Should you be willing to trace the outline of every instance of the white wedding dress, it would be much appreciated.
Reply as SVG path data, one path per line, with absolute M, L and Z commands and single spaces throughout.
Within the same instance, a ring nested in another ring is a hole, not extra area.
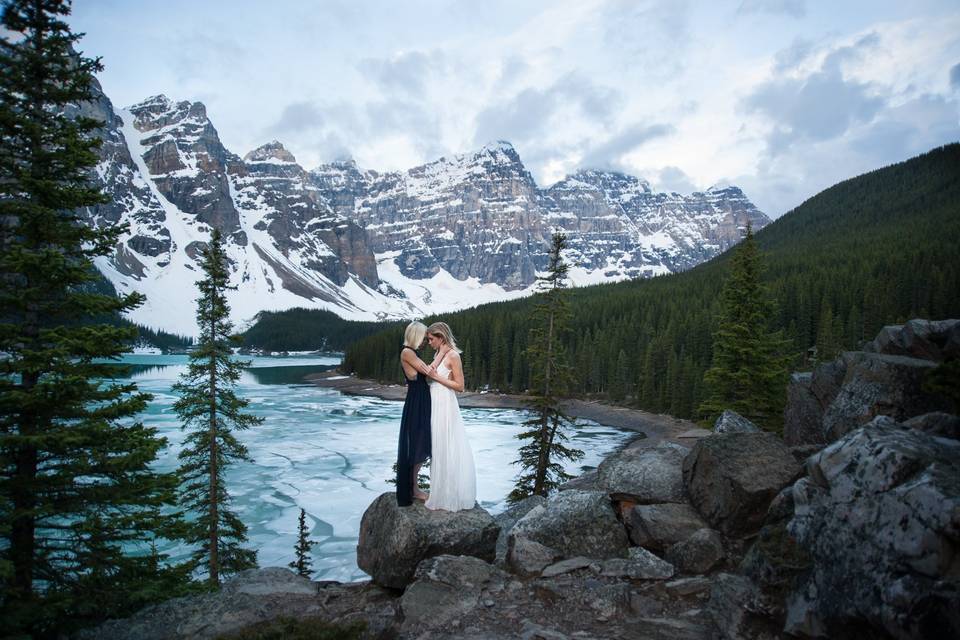
M 476 482 L 475 467 L 471 448 L 465 430 L 456 394 L 453 390 L 435 381 L 430 381 L 431 409 L 431 434 L 430 495 L 425 505 L 428 509 L 454 511 L 474 508 L 476 500 Z M 442 362 L 436 371 L 442 376 L 448 376 L 451 370 Z

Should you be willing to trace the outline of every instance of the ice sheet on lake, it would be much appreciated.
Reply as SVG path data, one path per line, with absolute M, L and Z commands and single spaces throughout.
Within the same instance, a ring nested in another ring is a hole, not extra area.
M 319 543 L 313 548 L 315 579 L 347 581 L 366 578 L 356 565 L 356 546 L 360 521 L 365 508 L 381 493 L 395 489 L 389 482 L 395 458 L 402 403 L 342 394 L 310 385 L 261 384 L 249 373 L 242 379 L 239 392 L 251 401 L 250 410 L 266 418 L 264 425 L 236 434 L 249 450 L 253 463 L 237 463 L 227 471 L 227 481 L 234 509 L 249 528 L 250 546 L 257 548 L 259 566 L 285 566 L 292 560 L 300 507 L 306 510 L 312 539 Z M 476 461 L 479 503 L 494 514 L 503 510 L 517 470 L 511 463 L 516 459 L 524 411 L 501 409 L 463 409 L 463 417 Z M 186 361 L 182 359 L 134 377 L 142 390 L 155 395 L 143 422 L 158 429 L 170 442 L 158 465 L 164 470 L 175 469 L 184 434 L 171 406 L 176 397 L 169 390 Z M 586 454 L 581 462 L 566 467 L 572 474 L 597 465 L 602 457 L 635 434 L 585 421 L 571 441 Z M 300 358 L 256 358 L 254 366 L 284 366 Z M 161 550 L 183 558 L 189 549 L 176 547 Z M 141 364 L 149 356 L 136 356 Z

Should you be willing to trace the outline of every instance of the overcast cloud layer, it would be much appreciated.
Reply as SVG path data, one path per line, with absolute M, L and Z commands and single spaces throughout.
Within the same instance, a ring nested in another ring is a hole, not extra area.
M 203 101 L 226 147 L 240 155 L 274 138 L 282 142 L 306 168 L 350 156 L 362 167 L 383 170 L 407 168 L 500 139 L 511 141 L 540 185 L 547 186 L 579 168 L 611 168 L 644 177 L 656 188 L 685 192 L 725 183 L 739 184 L 759 207 L 775 218 L 836 182 L 960 139 L 960 9 L 954 0 L 807 2 L 803 0 L 747 0 L 723 3 L 593 0 L 441 2 L 343 0 L 319 2 L 75 0 L 72 27 L 87 34 L 80 46 L 86 55 L 103 56 L 102 86 L 117 106 L 124 107 L 161 92 L 176 100 Z

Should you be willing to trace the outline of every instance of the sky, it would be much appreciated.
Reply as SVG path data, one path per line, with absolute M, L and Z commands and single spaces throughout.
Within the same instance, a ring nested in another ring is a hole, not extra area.
M 467 1 L 369 0 L 259 1 L 237 0 L 75 0 L 69 24 L 85 35 L 78 47 L 85 55 L 102 57 L 101 85 L 118 109 L 155 95 L 203 103 L 226 148 L 239 155 L 277 139 L 308 169 L 333 160 L 352 158 L 364 169 L 401 170 L 502 140 L 511 142 L 541 188 L 581 168 L 616 170 L 642 177 L 655 189 L 688 193 L 717 185 L 737 184 L 761 210 L 774 219 L 838 181 L 905 159 L 960 138 L 960 4 L 955 1 L 754 0 L 686 2 L 682 0 L 501 0 Z

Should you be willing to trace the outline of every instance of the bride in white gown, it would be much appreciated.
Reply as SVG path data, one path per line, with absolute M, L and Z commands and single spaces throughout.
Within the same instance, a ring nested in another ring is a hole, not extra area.
M 464 380 L 460 353 L 449 326 L 439 321 L 428 328 L 428 342 L 437 353 L 430 385 L 431 407 L 431 450 L 430 477 L 431 491 L 425 505 L 428 509 L 454 511 L 474 508 L 476 500 L 476 482 L 475 467 L 471 448 L 465 430 L 456 393 L 464 390 Z

